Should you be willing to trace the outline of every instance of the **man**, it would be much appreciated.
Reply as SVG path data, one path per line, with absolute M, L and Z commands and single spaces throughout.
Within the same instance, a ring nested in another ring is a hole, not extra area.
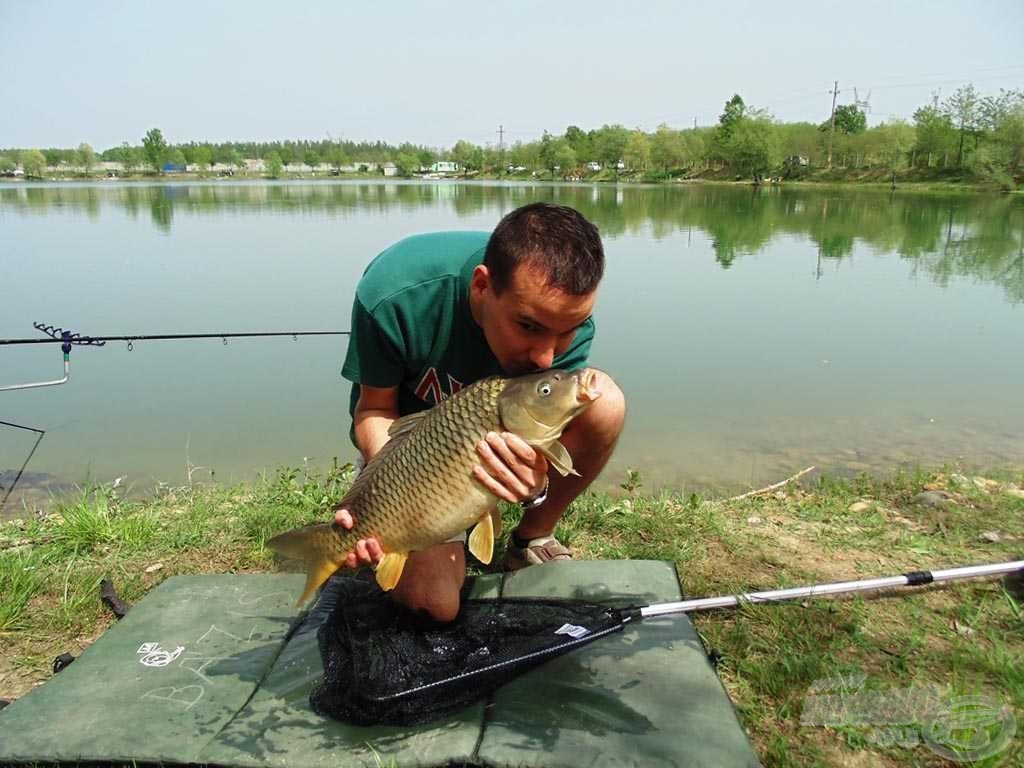
M 381 253 L 367 268 L 357 287 L 352 314 L 352 333 L 342 374 L 354 383 L 351 400 L 352 438 L 368 462 L 388 440 L 388 427 L 400 416 L 428 408 L 472 382 L 493 374 L 512 376 L 552 368 L 584 368 L 595 329 L 592 314 L 605 257 L 597 229 L 573 208 L 538 202 L 513 211 L 503 218 L 491 235 L 469 231 L 411 236 Z M 602 396 L 570 424 L 561 438 L 581 476 L 550 474 L 547 459 L 515 435 L 492 433 L 476 447 L 481 459 L 473 474 L 494 496 L 524 506 L 524 515 L 512 534 L 505 565 L 511 569 L 572 556 L 551 534 L 568 505 L 594 480 L 609 458 L 623 426 L 625 402 L 621 391 L 606 374 L 599 372 L 596 387 Z M 453 619 L 459 610 L 459 595 L 466 574 L 463 538 L 411 554 L 393 596 L 399 603 L 444 622 Z M 383 553 L 377 540 L 361 539 L 347 560 L 349 567 L 379 561 Z M 350 511 L 338 508 L 335 521 L 347 529 L 354 525 Z

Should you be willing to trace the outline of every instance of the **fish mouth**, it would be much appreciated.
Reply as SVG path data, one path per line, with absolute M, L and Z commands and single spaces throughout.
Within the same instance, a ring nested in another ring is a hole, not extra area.
M 577 395 L 578 402 L 588 404 L 596 400 L 601 396 L 601 392 L 596 388 L 597 374 L 595 370 L 591 369 L 586 369 L 577 375 L 578 388 Z

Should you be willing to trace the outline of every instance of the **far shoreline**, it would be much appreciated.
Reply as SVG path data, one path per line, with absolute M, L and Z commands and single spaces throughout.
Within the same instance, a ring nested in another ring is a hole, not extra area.
M 869 191 L 995 195 L 1023 195 L 1024 190 L 1003 190 L 994 185 L 962 180 L 920 179 L 901 179 L 898 174 L 895 182 L 872 178 L 830 178 L 772 179 L 756 182 L 750 179 L 733 179 L 699 176 L 654 179 L 622 174 L 618 179 L 604 173 L 580 179 L 544 178 L 548 175 L 502 174 L 384 176 L 370 173 L 319 174 L 315 173 L 289 173 L 274 177 L 264 174 L 242 174 L 222 175 L 192 172 L 155 173 L 151 172 L 112 176 L 96 174 L 78 174 L 41 177 L 0 177 L 0 183 L 9 186 L 110 183 L 158 184 L 163 183 L 239 183 L 299 181 L 312 184 L 346 182 L 413 183 L 432 184 L 440 182 L 461 183 L 483 182 L 575 186 L 621 186 L 666 187 L 715 186 L 748 188 L 816 190 L 834 189 L 847 190 L 861 189 Z

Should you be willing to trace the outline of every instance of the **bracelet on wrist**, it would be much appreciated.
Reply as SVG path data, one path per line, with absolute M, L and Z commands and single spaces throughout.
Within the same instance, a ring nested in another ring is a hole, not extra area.
M 547 477 L 545 477 L 543 486 L 539 493 L 530 499 L 523 500 L 520 504 L 521 508 L 525 511 L 537 508 L 546 502 L 548 496 L 549 482 Z

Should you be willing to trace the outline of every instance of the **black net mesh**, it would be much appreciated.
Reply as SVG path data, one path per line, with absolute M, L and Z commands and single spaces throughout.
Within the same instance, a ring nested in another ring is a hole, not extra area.
M 311 693 L 310 702 L 318 713 L 359 725 L 424 723 L 458 710 L 488 696 L 497 687 L 528 668 L 621 628 L 624 620 L 622 612 L 604 606 L 572 600 L 500 598 L 491 600 L 464 600 L 457 620 L 441 626 L 397 606 L 372 582 L 356 578 L 334 578 L 321 596 L 320 610 L 334 608 L 319 630 L 318 637 L 324 668 L 323 682 Z

